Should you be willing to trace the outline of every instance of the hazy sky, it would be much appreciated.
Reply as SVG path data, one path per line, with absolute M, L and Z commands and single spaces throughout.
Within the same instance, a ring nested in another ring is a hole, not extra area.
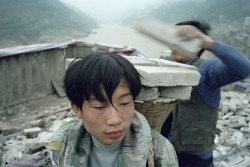
M 107 21 L 124 12 L 128 10 L 134 9 L 135 10 L 140 10 L 144 8 L 144 7 L 148 5 L 152 5 L 162 1 L 164 0 L 61 0 L 61 1 L 69 3 L 78 8 L 83 10 L 86 13 L 99 20 Z M 167 1 L 171 1 L 173 0 L 169 0 Z

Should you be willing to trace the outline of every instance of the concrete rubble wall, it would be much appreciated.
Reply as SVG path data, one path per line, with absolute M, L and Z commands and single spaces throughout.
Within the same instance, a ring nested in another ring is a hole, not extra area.
M 53 93 L 54 89 L 52 83 L 52 79 L 62 79 L 63 75 L 65 71 L 65 59 L 70 57 L 73 58 L 80 56 L 84 56 L 94 52 L 96 49 L 96 45 L 90 46 L 74 44 L 67 47 L 63 49 L 58 48 L 31 53 L 22 54 L 3 57 L 0 57 L 0 76 L 1 80 L 0 85 L 0 109 L 24 102 L 35 98 L 44 96 Z

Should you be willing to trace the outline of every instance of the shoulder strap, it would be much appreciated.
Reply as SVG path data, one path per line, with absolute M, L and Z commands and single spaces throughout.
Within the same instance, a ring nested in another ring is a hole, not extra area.
M 154 160 L 154 151 L 153 146 L 152 139 L 151 137 L 150 150 L 149 155 L 147 161 L 147 165 L 145 166 L 150 167 L 155 167 Z

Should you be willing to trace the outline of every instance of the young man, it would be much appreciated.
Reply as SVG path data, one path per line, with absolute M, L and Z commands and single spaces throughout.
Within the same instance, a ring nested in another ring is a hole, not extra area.
M 136 167 L 153 166 L 176 167 L 178 164 L 175 151 L 173 147 L 165 138 L 155 131 L 150 129 L 149 125 L 144 116 L 134 110 L 134 100 L 139 93 L 141 88 L 140 76 L 134 67 L 126 58 L 114 53 L 97 53 L 85 57 L 76 59 L 67 69 L 64 82 L 66 93 L 71 103 L 72 108 L 78 119 L 72 123 L 63 127 L 57 132 L 51 145 L 51 149 L 53 153 L 53 161 L 60 166 L 69 167 L 69 166 L 94 167 L 121 167 L 130 166 Z
M 190 40 L 196 38 L 200 39 L 202 41 L 202 45 L 197 54 L 190 57 L 184 55 L 175 50 L 172 50 L 172 57 L 176 62 L 183 63 L 195 66 L 199 69 L 201 76 L 198 86 L 193 88 L 190 100 L 184 101 L 180 101 L 176 106 L 173 112 L 171 132 L 167 134 L 167 126 L 169 119 L 164 123 L 162 130 L 162 134 L 170 139 L 176 150 L 179 164 L 180 167 L 208 167 L 213 166 L 213 155 L 214 141 L 220 101 L 220 87 L 243 79 L 249 76 L 250 72 L 250 62 L 239 51 L 221 42 L 214 39 L 207 35 L 207 31 L 210 30 L 210 26 L 204 23 L 203 24 L 197 21 L 188 21 L 176 24 L 179 29 L 179 36 L 184 40 Z M 205 49 L 213 53 L 219 59 L 215 60 L 203 60 L 199 58 Z

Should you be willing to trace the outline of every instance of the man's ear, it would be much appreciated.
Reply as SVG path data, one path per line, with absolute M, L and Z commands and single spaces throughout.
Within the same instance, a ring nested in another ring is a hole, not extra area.
M 74 112 L 79 119 L 82 119 L 82 113 L 80 108 L 78 107 L 77 106 L 77 105 L 72 102 L 71 101 L 71 106 Z

